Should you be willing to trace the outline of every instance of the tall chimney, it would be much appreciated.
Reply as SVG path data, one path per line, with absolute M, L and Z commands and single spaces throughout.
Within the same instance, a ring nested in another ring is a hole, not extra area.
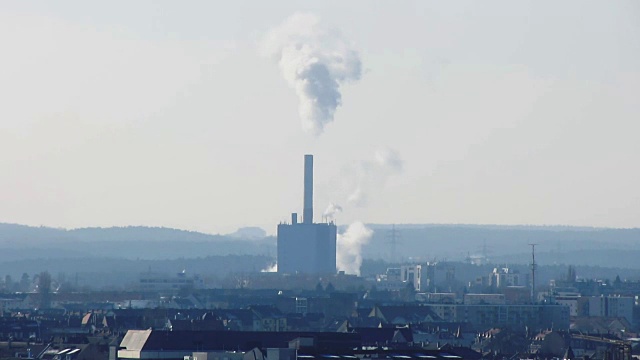
M 309 155 L 305 155 L 304 172 L 304 196 L 303 219 L 303 223 L 308 224 L 313 223 L 313 155 Z

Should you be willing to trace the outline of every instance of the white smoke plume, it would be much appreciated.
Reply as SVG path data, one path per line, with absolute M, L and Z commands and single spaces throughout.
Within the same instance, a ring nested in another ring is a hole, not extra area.
M 396 151 L 387 148 L 377 150 L 374 155 L 373 160 L 363 161 L 356 166 L 355 171 L 355 184 L 352 190 L 347 197 L 348 203 L 357 206 L 364 206 L 368 203 L 369 194 L 379 191 L 385 184 L 389 177 L 402 173 L 403 169 L 403 162 L 400 156 Z
M 261 270 L 261 272 L 265 273 L 266 272 L 277 272 L 278 270 L 278 268 L 277 263 L 273 263 L 273 264 L 266 268 Z
M 327 29 L 321 26 L 319 18 L 312 14 L 302 13 L 296 13 L 290 17 L 283 23 L 270 31 L 263 42 L 263 50 L 268 56 L 277 59 L 284 78 L 295 91 L 299 98 L 299 112 L 304 130 L 317 136 L 323 132 L 326 125 L 333 121 L 335 112 L 342 101 L 340 86 L 346 82 L 359 80 L 361 73 L 361 61 L 358 53 L 342 36 L 338 31 Z
M 334 203 L 330 203 L 327 208 L 323 213 L 323 217 L 325 221 L 331 221 L 335 220 L 336 215 L 344 210 L 341 206 Z
M 390 176 L 400 174 L 403 170 L 403 162 L 399 154 L 391 149 L 378 149 L 371 160 L 363 161 L 347 171 L 355 176 L 351 185 L 354 190 L 346 198 L 348 205 L 361 206 L 366 205 L 369 195 L 377 193 L 381 190 Z M 362 262 L 362 247 L 368 243 L 373 235 L 373 231 L 365 226 L 362 222 L 351 223 L 343 234 L 339 234 L 337 240 L 337 268 L 349 274 L 359 275 Z M 336 214 L 343 211 L 342 207 L 331 202 L 324 213 L 325 220 L 333 220 Z
M 361 254 L 362 246 L 367 244 L 370 240 L 373 234 L 373 230 L 369 229 L 361 222 L 356 222 L 349 225 L 347 229 L 344 233 L 338 235 L 337 242 L 337 269 L 343 271 L 348 274 L 360 275 L 360 270 L 362 262 L 362 256 Z

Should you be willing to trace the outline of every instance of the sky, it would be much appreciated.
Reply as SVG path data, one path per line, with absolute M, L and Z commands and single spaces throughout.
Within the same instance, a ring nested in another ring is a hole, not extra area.
M 201 1 L 12 1 L 0 2 L 0 95 L 3 99 L 0 111 L 0 222 L 68 228 L 139 225 L 172 227 L 211 233 L 229 233 L 242 226 L 261 226 L 270 234 L 294 212 L 302 212 L 303 154 L 315 154 L 315 210 L 317 222 L 329 204 L 337 205 L 336 223 L 433 223 L 563 225 L 640 228 L 640 3 L 633 1 L 504 1 L 316 1 L 245 1 L 223 2 Z M 342 99 L 320 128 L 310 129 L 304 118 L 304 89 L 284 64 L 286 43 L 302 33 L 312 56 L 348 66 L 341 54 L 350 56 L 353 72 L 331 70 L 335 86 L 326 90 Z M 270 36 L 289 28 L 284 45 L 269 54 Z

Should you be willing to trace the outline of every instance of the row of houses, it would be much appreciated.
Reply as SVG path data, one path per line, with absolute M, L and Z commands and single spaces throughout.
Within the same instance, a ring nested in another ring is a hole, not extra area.
M 356 330 L 349 332 L 261 332 L 189 332 L 181 331 L 165 332 L 153 330 L 128 331 L 120 344 L 117 353 L 119 359 L 182 359 L 273 360 L 319 359 L 352 360 L 367 358 L 394 359 L 469 360 L 478 360 L 482 355 L 468 348 L 450 346 L 439 348 L 429 348 L 413 342 L 410 332 L 394 329 L 365 329 L 361 331 Z
M 593 335 L 574 332 L 549 330 L 531 335 L 526 332 L 495 328 L 477 336 L 474 342 L 466 345 L 452 345 L 450 341 L 446 343 L 422 341 L 422 336 L 408 327 L 384 327 L 380 328 L 354 328 L 341 332 L 286 332 L 180 331 L 132 330 L 125 335 L 117 351 L 118 359 L 164 359 L 169 358 L 200 359 L 272 360 L 321 359 L 362 359 L 373 358 L 398 360 L 425 359 L 471 360 L 488 359 L 552 359 L 629 360 L 638 353 L 637 343 L 622 340 L 612 335 Z M 458 333 L 455 338 L 462 337 Z
M 255 305 L 240 309 L 174 309 L 170 308 L 126 309 L 99 309 L 82 312 L 59 309 L 37 310 L 11 313 L 1 319 L 10 319 L 4 323 L 38 324 L 37 339 L 51 334 L 51 329 L 76 329 L 78 333 L 88 332 L 107 331 L 112 333 L 147 327 L 162 328 L 205 328 L 214 330 L 223 329 L 243 331 L 332 330 L 336 321 L 347 319 L 355 325 L 373 326 L 384 325 L 415 325 L 433 323 L 467 323 L 477 329 L 507 326 L 527 326 L 533 328 L 546 328 L 569 329 L 569 308 L 562 305 L 468 305 L 464 304 L 378 305 L 368 308 L 358 308 L 355 301 L 348 306 L 349 313 L 332 316 L 323 312 L 312 312 L 300 313 L 293 311 L 282 311 L 279 307 L 272 305 Z M 14 334 L 14 338 L 25 338 L 25 335 Z M 0 338 L 9 336 L 0 331 Z

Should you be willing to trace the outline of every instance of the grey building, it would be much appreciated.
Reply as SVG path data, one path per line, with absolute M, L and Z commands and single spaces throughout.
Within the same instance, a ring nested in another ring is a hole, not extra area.
M 303 221 L 298 223 L 297 213 L 293 213 L 291 217 L 291 223 L 283 223 L 278 225 L 277 234 L 277 251 L 278 273 L 289 274 L 301 273 L 306 274 L 334 274 L 336 270 L 336 248 L 337 228 L 334 223 L 313 223 L 313 155 L 305 155 L 304 162 L 304 196 Z
M 502 304 L 478 304 L 474 305 L 460 304 L 424 304 L 444 321 L 449 322 L 460 322 L 469 323 L 479 328 L 511 326 L 528 326 L 533 329 L 553 328 L 567 330 L 570 324 L 569 307 L 562 305 L 551 305 L 529 304 L 516 305 Z

